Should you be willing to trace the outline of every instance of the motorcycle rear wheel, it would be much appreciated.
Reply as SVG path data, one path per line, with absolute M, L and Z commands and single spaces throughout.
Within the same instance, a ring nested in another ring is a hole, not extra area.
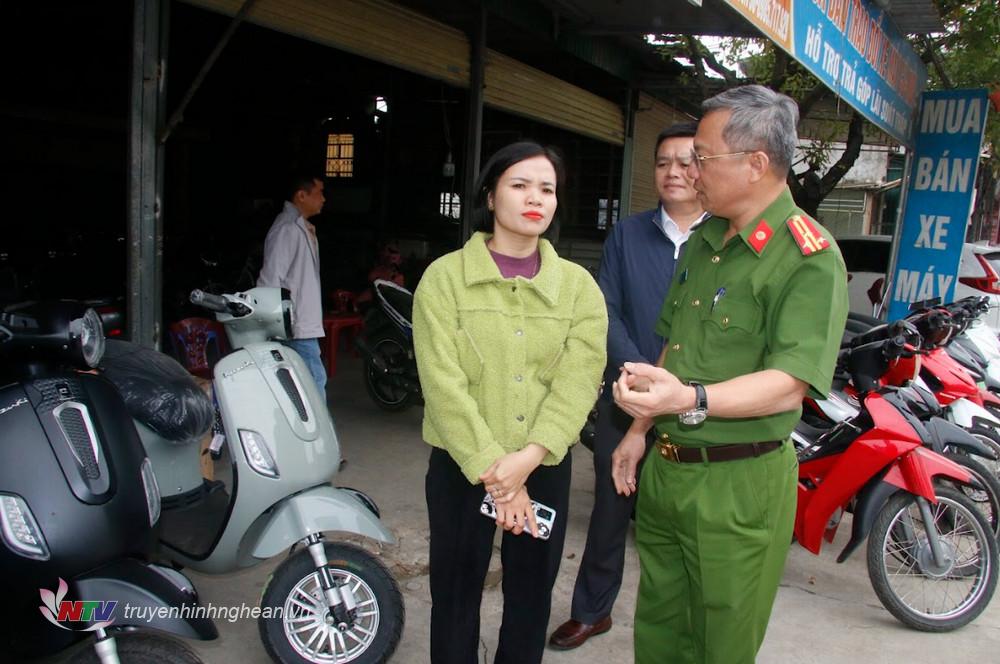
M 907 626 L 921 631 L 936 632 L 952 631 L 971 622 L 989 605 L 997 584 L 997 542 L 986 519 L 969 498 L 950 488 L 936 487 L 937 505 L 931 503 L 930 508 L 947 561 L 939 567 L 933 561 L 915 495 L 900 491 L 888 501 L 878 515 L 868 540 L 867 560 L 869 576 L 875 593 L 888 611 Z M 943 591 L 940 600 L 928 599 L 928 594 Z
M 403 387 L 393 384 L 391 377 L 380 371 L 371 358 L 367 356 L 363 364 L 364 379 L 366 390 L 374 402 L 381 408 L 388 411 L 403 411 L 413 403 L 413 395 Z M 408 353 L 402 342 L 396 337 L 392 335 L 387 335 L 376 338 L 370 342 L 373 353 L 378 354 L 386 365 L 392 369 L 403 368 L 409 361 Z

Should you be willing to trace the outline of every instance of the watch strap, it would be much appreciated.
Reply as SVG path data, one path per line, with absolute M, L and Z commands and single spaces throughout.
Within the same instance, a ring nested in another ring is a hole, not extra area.
M 694 381 L 689 381 L 688 384 L 695 388 L 696 398 L 695 406 L 693 410 L 698 410 L 707 412 L 708 405 L 707 400 L 707 392 L 705 388 L 701 383 Z

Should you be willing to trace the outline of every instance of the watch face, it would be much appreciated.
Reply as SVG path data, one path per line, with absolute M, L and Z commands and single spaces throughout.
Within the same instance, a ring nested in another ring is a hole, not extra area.
M 690 425 L 697 425 L 702 423 L 706 419 L 707 415 L 705 411 L 700 409 L 698 410 L 689 411 L 680 415 L 679 419 L 683 424 Z

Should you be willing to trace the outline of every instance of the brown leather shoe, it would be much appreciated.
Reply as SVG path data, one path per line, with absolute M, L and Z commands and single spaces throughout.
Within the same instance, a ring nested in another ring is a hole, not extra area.
M 584 624 L 572 619 L 565 622 L 553 632 L 549 640 L 549 645 L 555 649 L 567 650 L 579 647 L 591 637 L 607 632 L 612 627 L 612 619 L 609 615 L 593 624 Z

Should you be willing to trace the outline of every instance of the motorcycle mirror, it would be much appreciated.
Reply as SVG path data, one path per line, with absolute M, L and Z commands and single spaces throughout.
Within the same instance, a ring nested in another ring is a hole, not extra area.
M 61 363 L 87 369 L 96 367 L 103 356 L 105 343 L 103 327 L 100 317 L 95 310 L 73 301 L 46 301 L 22 303 L 10 306 L 0 313 L 0 325 L 4 332 L 4 338 L 0 340 L 0 354 L 16 353 L 19 360 L 26 360 L 26 364 L 37 362 Z

